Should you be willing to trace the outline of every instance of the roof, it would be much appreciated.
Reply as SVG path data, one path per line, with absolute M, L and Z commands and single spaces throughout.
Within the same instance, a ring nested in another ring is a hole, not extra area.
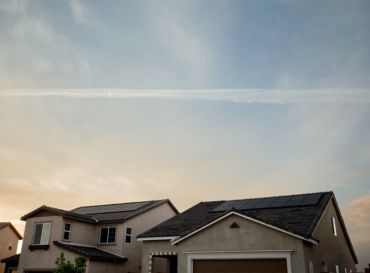
M 85 206 L 74 209 L 72 212 L 90 216 L 97 220 L 100 224 L 101 222 L 108 223 L 120 222 L 126 220 L 127 220 L 151 209 L 167 202 L 177 214 L 178 211 L 169 199 L 163 199 L 161 200 L 156 200 L 135 202 L 123 203 L 103 205 Z
M 164 203 L 168 203 L 177 214 L 178 212 L 174 205 L 173 205 L 169 199 L 164 199 L 160 200 L 156 200 L 115 204 L 101 205 L 87 206 L 79 207 L 70 211 L 60 209 L 47 206 L 42 206 L 31 212 L 25 215 L 20 219 L 24 220 L 28 220 L 27 219 L 46 212 L 52 215 L 59 215 L 65 218 L 73 220 L 96 224 L 116 223 L 123 222 L 131 218 L 139 215 L 143 213 Z
M 220 210 L 217 208 L 229 201 L 219 201 L 201 202 L 182 213 L 173 217 L 161 224 L 138 236 L 139 238 L 154 237 L 163 237 L 178 236 L 182 237 L 215 220 L 232 211 L 237 211 L 241 214 L 255 219 L 262 222 L 279 228 L 306 238 L 310 238 L 326 206 L 333 194 L 332 192 L 321 193 L 319 201 L 315 205 L 295 206 L 282 206 L 265 208 L 265 207 L 246 209 L 235 209 L 235 207 L 225 210 Z M 252 200 L 257 203 L 267 198 L 253 198 L 254 199 L 231 200 L 234 201 L 241 201 L 246 202 Z M 303 196 L 301 195 L 291 195 L 289 196 L 280 196 L 280 198 L 285 198 L 295 196 Z
M 52 215 L 57 215 L 62 216 L 68 219 L 74 220 L 91 223 L 95 223 L 97 222 L 93 217 L 77 213 L 70 211 L 60 209 L 47 206 L 44 205 L 40 207 L 21 217 L 21 220 L 26 220 L 40 213 L 46 212 Z
M 20 240 L 22 239 L 22 237 L 18 231 L 16 229 L 11 223 L 12 222 L 0 222 L 0 230 L 8 226 L 11 228 Z
M 87 258 L 92 261 L 100 261 L 105 262 L 122 263 L 128 260 L 126 259 L 128 258 L 121 256 L 117 255 L 100 249 L 92 246 L 79 245 L 75 244 L 67 243 L 56 241 L 52 242 L 57 246 L 73 252 L 83 256 Z
M 18 265 L 19 261 L 20 254 L 17 254 L 12 256 L 2 259 L 0 262 L 2 263 L 5 263 L 9 265 Z
M 173 217 L 153 228 L 139 235 L 138 238 L 146 239 L 155 238 L 164 238 L 168 240 L 173 239 L 174 244 L 190 236 L 199 230 L 203 229 L 208 225 L 214 223 L 233 212 L 236 214 L 298 237 L 311 242 L 317 242 L 313 235 L 316 228 L 328 204 L 332 199 L 342 225 L 346 239 L 348 245 L 355 261 L 358 261 L 352 245 L 333 192 L 320 192 L 318 193 L 280 196 L 248 199 L 201 202 L 192 207 L 180 214 Z

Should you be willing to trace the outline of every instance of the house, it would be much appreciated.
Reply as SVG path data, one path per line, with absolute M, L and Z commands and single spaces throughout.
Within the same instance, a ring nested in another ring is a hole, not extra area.
M 12 272 L 11 269 L 6 268 L 6 263 L 2 260 L 16 254 L 17 250 L 18 241 L 22 239 L 22 237 L 13 225 L 9 222 L 0 222 L 0 261 L 1 259 L 0 268 L 0 273 L 7 272 L 5 273 Z
M 355 272 L 356 256 L 333 192 L 318 193 L 225 201 L 202 202 L 160 224 L 138 236 L 138 240 L 143 241 L 142 273 L 204 273 L 219 272 L 300 273 L 314 273 L 325 272 L 346 273 Z
M 141 271 L 141 242 L 136 241 L 136 236 L 141 233 L 176 215 L 178 212 L 170 200 L 161 200 L 79 207 L 70 211 L 44 206 L 37 209 L 22 217 L 26 224 L 22 250 L 19 262 L 18 273 L 52 272 L 55 267 L 55 261 L 62 251 L 68 260 L 73 260 L 77 257 L 86 257 L 86 273 L 103 273 L 128 272 L 135 273 Z

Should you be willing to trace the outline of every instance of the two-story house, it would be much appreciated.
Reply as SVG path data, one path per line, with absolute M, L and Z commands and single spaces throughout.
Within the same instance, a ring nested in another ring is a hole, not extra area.
M 26 224 L 22 250 L 19 262 L 18 273 L 25 273 L 52 272 L 56 266 L 55 261 L 62 251 L 68 260 L 81 256 L 86 258 L 86 273 L 141 272 L 141 249 L 142 243 L 135 240 L 138 235 L 179 213 L 169 199 L 161 200 L 79 207 L 70 211 L 43 206 L 29 213 L 21 218 Z
M 22 239 L 22 237 L 13 225 L 9 222 L 0 222 L 0 259 L 2 262 L 2 260 L 11 256 L 15 255 L 17 251 L 18 241 Z M 6 272 L 5 271 L 6 267 L 5 269 L 6 264 L 1 262 L 0 266 L 0 273 Z M 6 273 L 10 272 L 11 269 L 7 269 Z
M 226 200 L 202 202 L 146 232 L 137 237 L 143 241 L 143 273 L 212 273 L 216 272 L 251 273 L 318 273 L 322 272 L 343 273 L 351 273 L 356 271 L 357 258 L 333 192 L 316 193 L 235 200 Z

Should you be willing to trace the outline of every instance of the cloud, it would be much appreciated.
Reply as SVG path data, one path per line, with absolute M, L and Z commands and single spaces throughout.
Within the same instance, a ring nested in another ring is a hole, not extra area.
M 105 25 L 101 19 L 101 18 L 96 15 L 91 8 L 84 4 L 82 0 L 70 0 L 68 3 L 73 15 L 74 21 L 78 24 L 90 25 L 91 27 L 95 27 L 99 29 L 100 30 L 105 29 Z
M 214 55 L 212 44 L 207 38 L 207 33 L 203 32 L 195 20 L 192 16 L 201 10 L 199 3 L 195 1 L 187 1 L 185 5 L 180 2 L 175 3 L 171 1 L 153 1 L 147 4 L 146 8 L 153 23 L 153 34 L 156 39 L 167 52 L 171 54 L 178 64 L 182 65 L 187 69 L 198 71 L 201 77 L 210 69 Z
M 346 207 L 345 206 L 344 212 L 346 219 L 350 225 L 354 228 L 369 229 L 370 227 L 370 195 L 367 195 L 354 200 Z M 370 236 L 370 229 L 369 231 L 369 238 Z
M 0 93 L 1 97 L 60 97 L 83 98 L 101 98 L 124 99 L 152 98 L 157 99 L 191 100 L 206 101 L 215 101 L 239 103 L 254 104 L 298 104 L 302 103 L 306 104 L 319 103 L 339 104 L 354 103 L 370 103 L 370 90 L 338 90 L 324 89 L 302 90 L 259 89 L 203 90 L 141 90 L 119 89 L 24 89 L 3 89 Z M 88 63 L 84 63 L 83 69 L 89 69 Z

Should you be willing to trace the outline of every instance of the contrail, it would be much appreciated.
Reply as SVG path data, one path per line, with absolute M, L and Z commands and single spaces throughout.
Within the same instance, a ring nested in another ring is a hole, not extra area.
M 370 90 L 359 90 L 315 89 L 226 89 L 204 90 L 200 89 L 186 90 L 156 90 L 122 89 L 4 89 L 0 91 L 0 97 L 17 97 L 21 98 L 28 97 L 57 97 L 76 98 L 97 99 L 101 98 L 116 99 L 138 99 L 145 98 L 182 100 L 209 101 L 229 102 L 251 104 L 288 104 L 327 103 L 331 104 L 364 103 L 370 103 Z

